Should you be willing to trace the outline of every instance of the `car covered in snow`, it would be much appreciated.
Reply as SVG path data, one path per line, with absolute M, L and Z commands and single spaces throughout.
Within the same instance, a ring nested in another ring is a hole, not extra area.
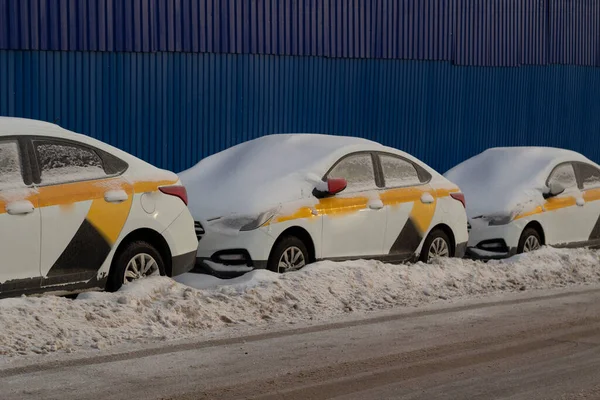
M 562 149 L 542 147 L 508 147 L 489 149 L 463 162 L 447 172 L 445 176 L 459 185 L 468 200 L 467 211 L 470 229 L 467 254 L 479 258 L 501 258 L 538 249 L 542 244 L 558 247 L 592 246 L 600 244 L 600 167 L 579 153 Z
M 312 134 L 278 134 L 266 136 L 240 144 L 204 159 L 179 175 L 189 192 L 191 213 L 195 217 L 198 240 L 198 263 L 218 275 L 238 274 L 256 268 L 267 268 L 275 272 L 294 271 L 315 260 L 377 259 L 389 262 L 399 262 L 419 258 L 424 261 L 436 256 L 463 256 L 467 240 L 467 223 L 463 196 L 458 187 L 417 159 L 401 151 L 361 138 Z
M 67 294 L 94 289 L 118 290 L 123 284 L 150 275 L 176 275 L 190 270 L 194 265 L 197 246 L 193 220 L 186 206 L 187 194 L 176 175 L 156 168 L 135 157 L 90 137 L 74 133 L 50 123 L 24 119 L 0 117 L 0 249 L 0 296 L 46 292 Z

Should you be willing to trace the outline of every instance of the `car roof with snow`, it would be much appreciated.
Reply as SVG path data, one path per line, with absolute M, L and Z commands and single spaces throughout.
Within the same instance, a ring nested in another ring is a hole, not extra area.
M 569 150 L 547 147 L 500 147 L 489 149 L 465 161 L 446 172 L 444 176 L 459 186 L 465 195 L 467 204 L 467 212 L 470 217 L 508 213 L 516 208 L 521 207 L 534 196 L 541 196 L 546 180 L 554 167 L 561 163 L 570 161 L 581 162 L 597 165 L 579 153 Z
M 232 213 L 264 211 L 266 207 L 298 199 L 310 197 L 315 185 L 338 159 L 349 153 L 363 151 L 378 151 L 394 153 L 415 161 L 415 158 L 403 152 L 363 138 L 317 134 L 277 134 L 265 136 L 239 144 L 202 160 L 191 168 L 179 174 L 188 191 L 192 213 L 205 218 L 218 217 Z
M 135 166 L 139 168 L 146 168 L 151 167 L 156 177 L 148 177 L 147 180 L 155 180 L 162 179 L 166 176 L 172 179 L 172 173 L 158 169 L 150 164 L 128 153 L 108 144 L 86 135 L 74 132 L 66 129 L 56 124 L 38 120 L 24 118 L 8 117 L 0 117 L 0 137 L 28 135 L 33 136 L 49 137 L 74 141 L 86 144 L 111 153 L 125 160 L 131 166 Z M 161 171 L 160 175 L 157 171 Z
M 7 117 L 0 117 L 0 136 L 23 135 L 51 136 L 60 137 L 67 137 L 71 135 L 78 135 L 66 130 L 55 124 L 48 122 L 37 120 L 23 118 Z

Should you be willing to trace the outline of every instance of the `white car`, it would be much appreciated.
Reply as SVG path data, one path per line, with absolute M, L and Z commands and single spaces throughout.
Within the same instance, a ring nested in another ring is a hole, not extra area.
M 562 149 L 539 147 L 509 147 L 490 149 L 464 162 L 447 172 L 445 176 L 458 184 L 468 199 L 467 211 L 470 227 L 468 254 L 477 258 L 502 258 L 538 249 L 542 244 L 558 247 L 592 246 L 600 244 L 600 166 L 578 153 Z
M 463 196 L 458 187 L 418 160 L 403 152 L 365 139 L 311 134 L 281 134 L 267 136 L 240 144 L 205 159 L 180 175 L 190 194 L 190 209 L 196 221 L 196 231 L 199 239 L 198 262 L 218 275 L 231 275 L 257 268 L 267 268 L 276 272 L 294 271 L 315 260 L 377 259 L 389 262 L 399 262 L 419 258 L 426 261 L 435 256 L 463 256 L 467 240 L 467 223 Z
M 89 137 L 70 132 L 50 123 L 23 119 L 0 117 L 0 255 L 0 297 L 45 292 L 68 294 L 94 289 L 116 290 L 123 284 L 145 276 L 162 274 L 172 276 L 188 271 L 193 267 L 197 245 L 193 220 L 186 206 L 186 191 L 175 174 L 160 170 L 128 154 Z

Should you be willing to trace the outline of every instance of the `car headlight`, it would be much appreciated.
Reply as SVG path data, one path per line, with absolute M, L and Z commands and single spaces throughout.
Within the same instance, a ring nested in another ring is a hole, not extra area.
M 249 231 L 257 229 L 267 223 L 274 217 L 278 210 L 276 209 L 272 209 L 262 213 L 258 217 L 251 219 L 247 220 L 245 224 L 240 228 L 240 231 Z
M 221 217 L 211 220 L 209 223 L 212 229 L 231 234 L 242 231 L 249 231 L 257 229 L 269 222 L 277 213 L 279 209 L 278 208 L 274 208 L 254 216 L 242 215 L 230 215 L 225 217 Z
M 510 223 L 514 218 L 514 214 L 511 214 L 507 215 L 500 215 L 490 216 L 486 217 L 489 226 L 495 226 L 506 225 Z

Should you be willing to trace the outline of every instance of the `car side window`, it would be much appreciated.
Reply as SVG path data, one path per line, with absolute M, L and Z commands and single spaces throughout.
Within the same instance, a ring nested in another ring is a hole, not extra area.
M 585 163 L 580 163 L 578 166 L 583 191 L 584 190 L 596 188 L 600 188 L 600 170 L 593 166 Z
M 572 163 L 566 163 L 558 166 L 554 169 L 550 176 L 548 180 L 548 185 L 555 183 L 560 183 L 565 189 L 569 189 L 577 187 L 577 181 L 574 169 Z
M 373 164 L 371 153 L 361 153 L 359 154 L 351 155 L 344 158 L 336 164 L 327 176 L 329 178 L 344 178 L 347 182 L 347 189 L 343 192 L 354 192 L 377 189 L 377 186 L 375 178 L 375 170 Z
M 0 143 L 0 190 L 10 189 L 24 186 L 22 174 L 21 161 L 18 142 L 14 141 L 5 141 Z
M 380 161 L 384 177 L 386 187 L 396 187 L 417 185 L 422 184 L 418 173 L 414 165 L 408 161 L 396 156 L 381 154 L 379 155 Z
M 41 184 L 45 185 L 77 181 L 98 179 L 106 176 L 100 156 L 90 149 L 72 144 L 59 142 L 33 141 L 38 159 L 41 178 Z

